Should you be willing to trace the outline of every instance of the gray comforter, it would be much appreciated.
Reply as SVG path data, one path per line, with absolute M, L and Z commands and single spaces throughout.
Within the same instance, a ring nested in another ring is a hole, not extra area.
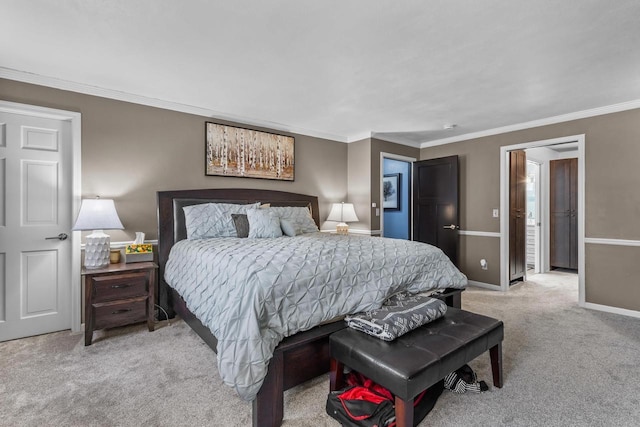
M 418 242 L 371 237 L 333 235 L 324 233 L 313 233 L 289 238 L 259 239 L 219 238 L 179 241 L 172 249 L 165 271 L 165 281 L 184 298 L 188 307 L 217 338 L 218 364 L 220 376 L 226 384 L 234 387 L 241 398 L 253 401 L 262 384 L 274 349 L 283 338 L 308 329 L 338 316 L 378 308 L 389 295 L 401 290 L 417 292 L 435 288 L 464 288 L 468 280 L 438 248 Z

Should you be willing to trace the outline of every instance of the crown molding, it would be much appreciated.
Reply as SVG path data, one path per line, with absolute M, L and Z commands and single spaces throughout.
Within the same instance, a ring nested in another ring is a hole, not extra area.
M 411 147 L 416 148 L 421 148 L 422 143 L 414 141 L 409 141 L 404 138 L 396 136 L 396 137 L 389 135 L 384 135 L 384 133 L 371 132 L 371 138 L 373 138 L 384 141 L 394 143 Z
M 363 140 L 372 138 L 374 133 L 370 132 L 363 132 L 358 134 L 352 135 L 348 137 L 346 142 L 349 143 L 355 142 Z
M 117 90 L 70 81 L 48 76 L 16 70 L 0 66 L 0 78 L 38 85 L 121 101 L 206 117 L 215 120 L 221 120 L 233 122 L 244 125 L 266 128 L 273 130 L 346 143 L 370 137 L 369 133 L 364 138 L 339 135 L 330 133 L 289 126 L 279 123 L 226 114 L 221 112 L 196 106 L 159 99 Z
M 385 137 L 375 132 L 363 132 L 352 135 L 339 135 L 331 133 L 289 126 L 279 123 L 227 114 L 201 107 L 164 100 L 112 89 L 70 81 L 48 76 L 16 70 L 0 66 L 0 78 L 49 87 L 62 90 L 154 107 L 174 111 L 206 117 L 215 120 L 221 120 L 283 132 L 347 143 L 354 142 L 369 138 L 374 138 L 416 148 L 425 148 L 489 136 L 563 122 L 640 108 L 640 100 L 636 100 L 527 122 L 425 142 L 408 141 L 402 138 Z
M 532 121 L 496 128 L 432 141 L 424 142 L 420 144 L 420 148 L 426 148 L 473 139 L 500 134 L 564 122 L 613 113 L 640 108 L 640 100 L 634 100 L 632 101 L 601 107 L 565 114 Z

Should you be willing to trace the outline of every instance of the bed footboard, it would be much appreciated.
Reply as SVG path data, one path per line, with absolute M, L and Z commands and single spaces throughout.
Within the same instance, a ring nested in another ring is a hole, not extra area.
M 332 323 L 322 325 L 286 338 L 276 347 L 273 357 L 270 362 L 266 378 L 256 398 L 253 402 L 253 427 L 276 427 L 281 425 L 283 418 L 283 397 L 284 391 L 311 379 L 329 372 L 330 364 L 329 335 L 346 327 L 346 323 L 340 320 Z M 171 289 L 171 296 L 174 311 L 216 352 L 217 338 L 188 309 L 184 301 L 176 291 Z
M 346 327 L 345 321 L 338 321 L 332 323 L 316 327 L 308 331 L 299 333 L 282 341 L 275 351 L 274 356 L 270 361 L 267 376 L 256 398 L 253 402 L 253 427 L 276 427 L 281 425 L 283 418 L 283 397 L 284 391 L 330 371 L 330 360 L 329 335 Z

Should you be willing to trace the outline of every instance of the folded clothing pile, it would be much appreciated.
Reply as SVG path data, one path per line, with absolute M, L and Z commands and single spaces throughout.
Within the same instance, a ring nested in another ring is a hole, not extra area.
M 479 393 L 488 390 L 488 386 L 485 381 L 478 381 L 476 374 L 471 367 L 466 364 L 457 370 L 447 375 L 444 380 L 444 388 L 448 389 L 456 393 L 462 394 L 468 391 Z
M 345 319 L 349 327 L 387 341 L 392 341 L 408 332 L 443 316 L 447 310 L 447 306 L 444 301 L 421 294 L 397 293 L 387 299 L 381 308 L 348 316 Z

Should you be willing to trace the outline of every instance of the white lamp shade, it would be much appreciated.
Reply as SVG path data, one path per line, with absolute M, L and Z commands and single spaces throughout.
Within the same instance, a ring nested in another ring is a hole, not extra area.
M 124 229 L 115 208 L 114 201 L 110 199 L 83 199 L 81 205 L 80 210 L 73 229 L 75 231 L 84 230 Z
M 82 200 L 80 210 L 73 229 L 74 231 L 87 230 L 94 230 L 94 232 L 86 237 L 84 266 L 88 269 L 92 269 L 103 268 L 109 265 L 110 245 L 110 237 L 101 230 L 108 229 L 124 229 L 115 208 L 114 201 L 110 199 L 86 199 Z
M 327 219 L 327 221 L 336 221 L 342 223 L 351 222 L 355 222 L 359 221 L 352 203 L 334 203 Z

